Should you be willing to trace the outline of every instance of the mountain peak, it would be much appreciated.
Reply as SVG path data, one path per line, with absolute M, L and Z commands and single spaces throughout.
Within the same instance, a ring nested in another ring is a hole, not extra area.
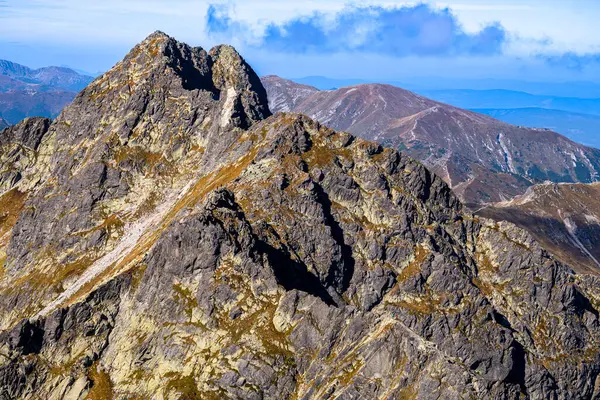
M 148 36 L 145 40 L 163 39 L 168 40 L 172 39 L 173 38 L 164 32 L 159 30 L 156 30 Z
M 157 34 L 137 46 L 121 63 L 92 83 L 54 122 L 29 120 L 4 132 L 5 141 L 0 143 L 0 388 L 1 398 L 311 398 L 490 398 L 596 398 L 600 358 L 597 278 L 573 275 L 570 269 L 554 260 L 524 232 L 507 223 L 498 224 L 466 213 L 447 185 L 418 162 L 394 150 L 327 128 L 303 115 L 282 113 L 263 120 L 269 113 L 263 88 L 253 71 L 232 47 L 219 46 L 208 53 Z M 395 107 L 386 97 L 380 106 Z
M 136 45 L 132 51 L 144 51 L 154 55 L 154 56 L 163 55 L 166 48 L 170 45 L 175 45 L 178 43 L 177 40 L 161 31 L 156 31 L 147 37 L 143 41 Z
M 212 80 L 216 88 L 226 93 L 226 103 L 227 107 L 240 107 L 243 115 L 237 116 L 231 115 L 240 120 L 236 123 L 241 127 L 247 128 L 254 122 L 265 118 L 271 115 L 268 105 L 267 93 L 259 77 L 238 52 L 232 46 L 226 45 L 219 45 L 210 50 L 209 54 L 212 64 Z
M 160 102 L 170 102 L 169 98 L 178 98 L 188 103 L 191 109 L 203 108 L 202 115 L 207 110 L 215 110 L 216 115 L 209 117 L 190 116 L 200 123 L 206 117 L 205 129 L 213 126 L 222 128 L 231 127 L 246 128 L 270 115 L 265 90 L 257 75 L 238 53 L 231 46 L 219 46 L 207 53 L 202 47 L 193 47 L 178 41 L 163 32 L 157 31 L 135 46 L 124 59 L 90 85 L 75 103 L 90 100 L 101 107 L 110 107 L 114 110 L 126 110 L 131 114 L 137 113 L 133 109 L 145 112 L 144 103 L 160 97 Z M 136 102 L 136 104 L 120 104 L 124 102 Z
M 148 66 L 150 61 L 154 58 L 159 58 L 163 56 L 173 57 L 178 55 L 182 58 L 189 58 L 189 54 L 177 54 L 167 49 L 172 50 L 177 47 L 188 50 L 193 49 L 186 44 L 180 43 L 172 37 L 160 31 L 156 31 L 139 43 L 129 52 L 124 61 L 126 61 L 139 58 L 141 56 L 150 56 L 144 60 L 137 60 Z M 197 49 L 200 51 L 203 49 Z

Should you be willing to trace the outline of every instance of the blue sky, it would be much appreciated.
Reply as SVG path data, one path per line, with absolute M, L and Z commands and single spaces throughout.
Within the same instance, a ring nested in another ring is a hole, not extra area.
M 0 0 L 0 57 L 35 67 L 47 65 L 67 65 L 92 72 L 107 69 L 124 56 L 130 48 L 154 30 L 162 30 L 182 41 L 208 48 L 217 43 L 232 43 L 262 75 L 273 73 L 288 77 L 319 75 L 341 78 L 401 80 L 417 76 L 432 76 L 454 78 L 497 78 L 557 81 L 582 80 L 600 81 L 600 0 L 493 0 L 487 1 L 459 0 L 415 2 L 411 1 L 265 0 L 242 1 L 148 0 L 104 0 L 100 2 L 77 0 Z

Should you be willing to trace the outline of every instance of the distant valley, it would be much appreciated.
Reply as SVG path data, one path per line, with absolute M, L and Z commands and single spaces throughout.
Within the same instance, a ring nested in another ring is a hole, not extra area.
M 541 108 L 596 115 L 600 115 L 600 98 L 580 98 L 568 97 L 546 96 L 535 95 L 524 92 L 505 90 L 421 90 L 417 93 L 432 99 L 459 107 L 468 109 L 495 108 Z

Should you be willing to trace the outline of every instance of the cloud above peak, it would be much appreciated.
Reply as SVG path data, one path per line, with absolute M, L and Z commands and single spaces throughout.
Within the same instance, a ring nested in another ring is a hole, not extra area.
M 375 6 L 367 7 L 347 7 L 334 15 L 316 12 L 309 16 L 298 17 L 280 24 L 268 23 L 262 32 L 255 32 L 248 23 L 234 19 L 232 10 L 226 6 L 212 5 L 208 8 L 206 25 L 207 33 L 212 37 L 228 41 L 242 37 L 250 38 L 245 44 L 279 52 L 320 54 L 324 53 L 353 52 L 383 54 L 399 57 L 412 56 L 462 56 L 467 55 L 484 56 L 501 54 L 508 40 L 508 34 L 499 23 L 492 23 L 475 32 L 467 32 L 449 8 L 438 9 L 425 4 L 388 8 Z

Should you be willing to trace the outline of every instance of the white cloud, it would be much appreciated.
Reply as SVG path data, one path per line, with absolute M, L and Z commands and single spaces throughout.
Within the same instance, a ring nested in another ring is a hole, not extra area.
M 161 29 L 185 40 L 201 43 L 208 39 L 204 34 L 204 17 L 210 2 L 233 5 L 234 18 L 249 23 L 258 35 L 268 22 L 282 23 L 292 18 L 319 12 L 332 15 L 345 7 L 353 5 L 377 5 L 387 7 L 416 4 L 420 1 L 355 0 L 190 0 L 7 0 L 1 10 L 0 36 L 3 40 L 24 41 L 52 41 L 61 40 L 68 42 L 102 41 L 106 43 L 124 43 L 131 44 L 142 39 L 144 35 L 157 29 Z M 600 34 L 597 22 L 600 15 L 600 8 L 595 1 L 579 0 L 562 1 L 544 0 L 494 0 L 490 1 L 472 0 L 425 0 L 429 4 L 438 7 L 450 7 L 468 32 L 475 32 L 491 22 L 498 21 L 511 33 L 520 37 L 537 40 L 551 39 L 554 51 L 573 51 L 581 53 L 596 50 L 600 44 Z M 514 52 L 521 54 L 524 50 L 522 43 Z
M 159 29 L 189 43 L 209 47 L 215 43 L 205 34 L 205 15 L 210 3 L 230 4 L 234 9 L 234 18 L 249 24 L 258 38 L 268 23 L 282 23 L 297 16 L 306 16 L 319 12 L 332 16 L 345 7 L 353 5 L 376 5 L 387 7 L 418 4 L 422 1 L 363 0 L 110 0 L 2 0 L 0 10 L 0 58 L 19 54 L 20 48 L 56 59 L 63 58 L 78 60 L 78 64 L 86 64 L 82 57 L 93 57 L 93 52 L 102 53 L 107 61 L 100 67 L 105 68 L 118 59 L 131 47 L 153 31 Z M 553 53 L 574 52 L 579 54 L 600 51 L 600 1 L 590 0 L 424 0 L 428 4 L 438 7 L 450 7 L 467 32 L 477 32 L 493 21 L 499 21 L 515 40 L 505 49 L 509 55 L 524 56 L 537 52 Z M 361 40 L 359 31 L 356 40 Z

